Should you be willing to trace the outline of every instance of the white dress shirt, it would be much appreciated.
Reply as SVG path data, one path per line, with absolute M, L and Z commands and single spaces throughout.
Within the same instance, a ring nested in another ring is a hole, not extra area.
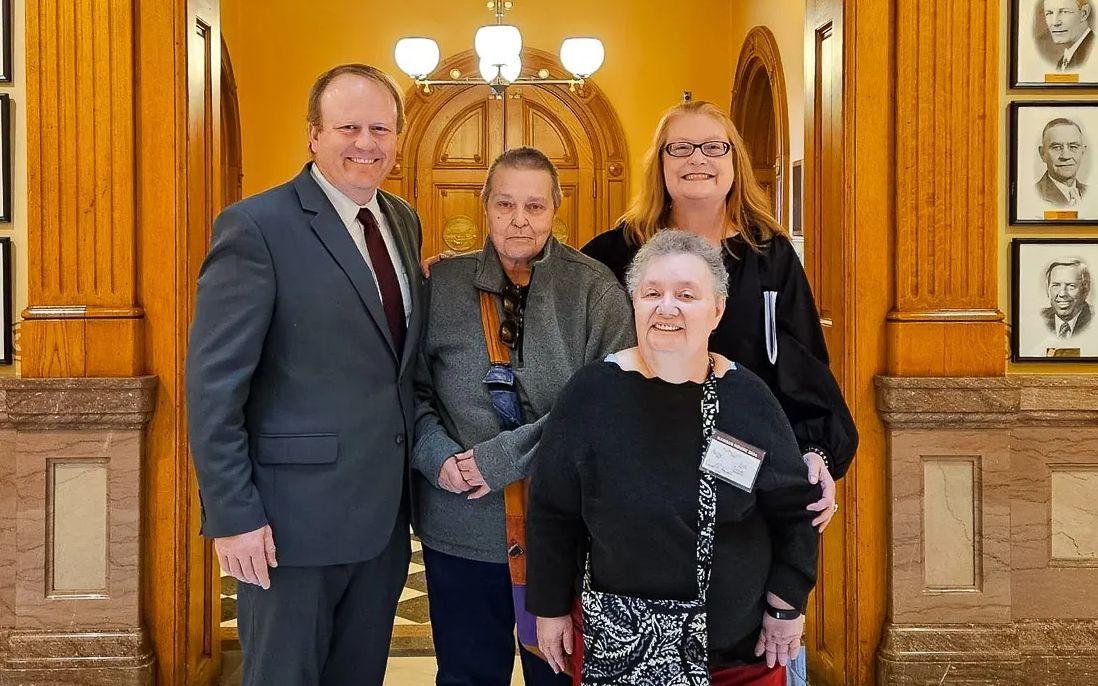
M 314 163 L 310 168 L 311 174 L 332 204 L 370 270 L 380 295 L 380 287 L 367 249 L 363 226 L 357 217 L 360 209 L 366 208 L 371 211 L 376 220 L 397 276 L 401 293 L 407 327 L 411 309 L 411 293 L 408 277 L 395 240 L 387 221 L 379 206 L 376 190 L 370 201 L 360 206 L 328 181 Z

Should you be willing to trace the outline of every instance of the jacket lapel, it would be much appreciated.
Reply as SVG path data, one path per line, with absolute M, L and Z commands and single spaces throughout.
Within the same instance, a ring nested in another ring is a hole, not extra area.
M 311 176 L 308 164 L 294 180 L 294 185 L 304 209 L 315 214 L 310 223 L 311 228 L 350 281 L 385 341 L 391 354 L 395 357 L 394 346 L 376 284 L 369 268 L 330 201 Z

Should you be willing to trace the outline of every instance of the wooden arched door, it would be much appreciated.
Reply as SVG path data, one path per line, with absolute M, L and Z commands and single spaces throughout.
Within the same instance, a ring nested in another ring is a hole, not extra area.
M 627 199 L 627 178 L 624 136 L 617 117 L 597 87 L 589 83 L 582 93 L 573 93 L 565 86 L 512 85 L 501 98 L 496 98 L 484 84 L 465 86 L 440 86 L 426 94 L 416 91 L 408 95 L 408 125 L 398 162 L 384 186 L 411 201 L 423 221 L 423 252 L 426 257 L 445 250 L 463 251 L 480 248 L 486 238 L 483 211 L 478 197 L 490 164 L 502 151 L 522 145 L 537 147 L 547 154 L 559 170 L 564 199 L 554 226 L 554 234 L 564 242 L 577 247 L 610 226 L 624 210 Z M 562 70 L 548 53 L 526 48 L 522 53 L 526 72 L 548 69 L 553 78 L 563 78 Z M 471 52 L 456 56 L 438 68 L 441 75 L 456 70 L 466 74 L 475 69 L 475 55 Z
M 746 38 L 738 61 L 731 106 L 731 117 L 742 134 L 751 157 L 756 178 L 767 192 L 778 220 L 789 227 L 789 129 L 786 85 L 777 43 L 769 27 L 759 26 L 751 30 Z

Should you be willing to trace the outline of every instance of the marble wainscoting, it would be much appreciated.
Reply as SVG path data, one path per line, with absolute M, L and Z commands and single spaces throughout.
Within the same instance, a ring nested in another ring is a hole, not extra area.
M 153 683 L 153 654 L 140 618 L 140 535 L 143 432 L 154 407 L 154 377 L 105 379 L 0 379 L 0 686 L 50 684 L 142 686 Z
M 879 653 L 879 683 L 906 686 L 934 684 L 1072 686 L 1098 683 L 1098 377 L 1007 376 L 1003 378 L 877 378 L 877 406 L 887 428 L 889 446 L 891 534 L 889 619 Z

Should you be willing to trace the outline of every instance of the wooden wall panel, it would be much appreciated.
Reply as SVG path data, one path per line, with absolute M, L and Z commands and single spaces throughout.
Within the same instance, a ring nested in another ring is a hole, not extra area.
M 997 310 L 997 208 L 999 21 L 998 3 L 990 0 L 957 3 L 951 0 L 896 3 L 896 123 L 903 135 L 896 138 L 896 273 L 894 309 L 889 318 L 889 372 L 898 375 L 1000 375 L 1005 371 L 1003 314 Z
M 139 373 L 140 362 L 130 354 L 113 355 L 116 342 L 109 336 L 71 336 L 76 327 L 68 321 L 97 321 L 93 328 L 102 329 L 102 320 L 117 319 L 112 328 L 129 341 L 141 339 L 141 312 L 135 309 L 135 169 L 133 101 L 134 63 L 134 0 L 26 0 L 28 220 L 28 308 L 23 326 L 23 375 L 34 376 L 101 374 L 118 376 Z

